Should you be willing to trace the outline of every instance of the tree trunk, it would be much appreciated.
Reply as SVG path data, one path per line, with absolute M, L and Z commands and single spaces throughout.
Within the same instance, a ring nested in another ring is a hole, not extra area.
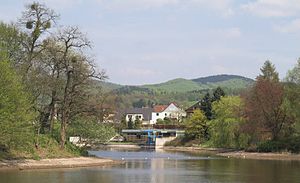
M 54 123 L 55 110 L 56 98 L 55 100 L 56 96 L 56 91 L 52 91 L 52 100 L 49 106 L 50 110 L 50 116 L 49 121 L 50 125 L 50 129 L 49 130 L 51 135 L 53 133 Z
M 60 138 L 61 136 L 60 143 L 60 148 L 63 149 L 64 149 L 66 141 L 66 127 L 67 123 L 65 114 L 63 114 L 62 119 L 60 133 Z M 65 113 L 65 112 L 66 111 L 62 112 Z
M 64 149 L 65 144 L 66 140 L 66 130 L 67 124 L 69 120 L 69 116 L 70 106 L 68 105 L 70 101 L 69 96 L 70 95 L 69 90 L 71 79 L 71 75 L 72 71 L 68 71 L 67 74 L 67 80 L 64 91 L 64 98 L 62 108 L 62 115 L 61 128 L 60 133 L 61 139 L 60 146 L 61 144 L 61 149 Z

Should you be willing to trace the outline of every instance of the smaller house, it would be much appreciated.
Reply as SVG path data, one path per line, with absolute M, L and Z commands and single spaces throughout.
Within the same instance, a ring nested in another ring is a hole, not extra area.
M 166 118 L 180 120 L 184 117 L 186 116 L 186 112 L 178 107 L 177 106 L 176 104 L 172 103 L 168 104 L 170 105 L 155 105 L 153 108 L 152 117 L 150 123 L 151 124 L 156 124 L 157 120 L 160 119 L 162 120 Z
M 198 110 L 197 109 L 201 110 L 201 101 L 198 101 L 198 102 L 186 109 L 185 111 L 188 117 L 192 115 L 194 112 L 194 110 Z
M 152 112 L 152 108 L 134 108 L 130 109 L 127 109 L 124 114 L 125 114 L 125 118 L 126 122 L 130 121 L 130 120 L 134 122 L 134 121 L 138 119 L 139 120 L 143 123 L 141 124 L 150 124 L 151 116 Z

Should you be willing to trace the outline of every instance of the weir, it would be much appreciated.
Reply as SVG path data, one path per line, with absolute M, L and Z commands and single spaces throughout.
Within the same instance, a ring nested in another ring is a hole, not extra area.
M 163 146 L 164 144 L 174 139 L 179 136 L 183 136 L 184 134 L 184 130 L 172 129 L 124 129 L 123 131 L 122 129 L 122 134 L 125 139 L 126 142 L 134 142 L 139 144 L 140 145 L 156 148 L 164 147 Z

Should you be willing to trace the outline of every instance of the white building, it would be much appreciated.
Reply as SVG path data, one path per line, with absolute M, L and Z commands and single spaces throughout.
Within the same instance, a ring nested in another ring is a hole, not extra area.
M 131 120 L 133 122 L 138 119 L 138 120 L 142 122 L 142 124 L 149 124 L 151 119 L 152 109 L 153 108 L 135 108 L 131 109 L 127 109 L 125 112 L 125 118 L 126 122 L 129 122 Z
M 156 124 L 157 120 L 160 119 L 162 120 L 166 118 L 180 120 L 184 117 L 186 116 L 186 112 L 178 107 L 173 103 L 168 104 L 170 105 L 158 105 L 154 106 L 150 122 L 150 124 Z

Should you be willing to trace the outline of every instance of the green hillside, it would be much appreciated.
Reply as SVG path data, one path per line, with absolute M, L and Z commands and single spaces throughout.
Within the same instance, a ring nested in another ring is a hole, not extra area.
M 186 79 L 180 78 L 157 84 L 150 84 L 138 86 L 127 86 L 106 82 L 101 82 L 100 84 L 104 90 L 109 91 L 115 91 L 120 94 L 125 93 L 123 94 L 128 94 L 132 92 L 160 93 L 162 92 L 167 93 L 184 93 L 193 91 L 206 90 L 210 90 L 218 87 L 219 86 L 227 90 L 232 91 L 240 90 L 245 88 L 253 83 L 252 79 L 241 76 L 235 75 L 227 75 L 219 75 L 204 77 L 199 78 L 190 80 Z
M 177 79 L 171 80 L 163 83 L 150 85 L 144 85 L 140 87 L 145 88 L 147 88 L 151 90 L 158 91 L 164 91 L 169 93 L 172 92 L 186 92 L 195 90 L 199 90 L 204 89 L 202 86 L 195 82 L 194 81 L 181 78 L 179 78 Z
M 197 101 L 204 96 L 207 92 L 211 92 L 215 89 L 220 86 L 224 90 L 227 95 L 236 95 L 253 83 L 254 81 L 251 79 L 240 76 L 232 75 L 218 75 L 214 76 L 211 76 L 194 79 L 191 80 L 180 78 L 168 81 L 163 83 L 157 84 L 152 84 L 136 86 L 120 85 L 112 83 L 102 82 L 98 82 L 95 86 L 101 86 L 103 91 L 108 92 L 116 97 L 114 102 L 117 108 L 121 109 L 133 107 L 150 107 L 154 104 L 167 104 L 171 102 L 175 102 L 184 108 L 188 107 Z
M 252 79 L 237 75 L 231 75 L 224 74 L 220 75 L 217 75 L 205 77 L 197 78 L 198 79 L 193 79 L 191 80 L 200 84 L 218 83 L 220 83 L 225 81 L 234 80 L 232 79 L 236 80 L 240 80 L 243 81 L 247 83 L 252 83 L 253 81 Z
M 99 81 L 95 84 L 101 86 L 104 91 L 110 91 L 118 89 L 124 87 L 123 85 L 113 83 L 109 82 L 105 82 Z
M 211 76 L 205 77 L 189 80 L 181 78 L 176 79 L 168 81 L 163 83 L 150 85 L 144 85 L 140 87 L 145 88 L 155 91 L 162 91 L 170 93 L 172 92 L 181 93 L 193 91 L 202 90 L 208 89 L 208 90 L 216 88 L 219 86 L 228 90 L 238 90 L 243 89 L 250 85 L 253 81 L 253 80 L 245 77 L 234 75 L 218 75 L 214 76 Z

